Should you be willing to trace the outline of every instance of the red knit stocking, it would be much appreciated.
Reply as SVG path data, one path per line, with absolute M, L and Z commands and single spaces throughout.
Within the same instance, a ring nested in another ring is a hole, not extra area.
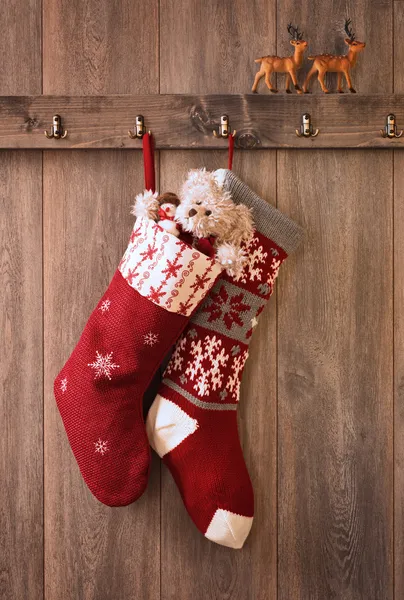
M 84 479 L 91 491 L 101 502 L 112 506 L 125 505 L 137 499 L 144 491 L 148 477 L 150 454 L 142 413 L 142 397 L 153 375 L 171 346 L 175 342 L 187 323 L 192 313 L 213 284 L 220 271 L 219 267 L 209 258 L 189 247 L 148 219 L 138 219 L 135 224 L 128 247 L 108 289 L 93 312 L 74 351 L 56 379 L 54 389 L 57 402 L 72 449 Z
M 235 548 L 242 546 L 251 528 L 254 508 L 253 492 L 238 436 L 236 411 L 239 399 L 239 388 L 244 364 L 248 356 L 248 346 L 259 316 L 271 294 L 279 267 L 288 254 L 298 245 L 302 232 L 299 226 L 262 200 L 228 170 L 220 174 L 224 185 L 232 194 L 233 201 L 243 203 L 252 208 L 257 231 L 247 248 L 248 262 L 242 274 L 236 279 L 225 275 L 218 281 L 192 319 L 177 344 L 158 394 L 149 412 L 147 427 L 150 443 L 169 468 L 178 486 L 187 510 L 199 530 L 212 541 Z

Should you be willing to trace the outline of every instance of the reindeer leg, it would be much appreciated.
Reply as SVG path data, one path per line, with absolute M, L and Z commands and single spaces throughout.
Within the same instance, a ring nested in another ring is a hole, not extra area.
M 270 90 L 271 92 L 275 93 L 279 92 L 277 91 L 279 90 L 272 86 L 271 79 L 272 72 L 271 70 L 267 70 L 265 76 L 265 81 L 267 86 Z
M 256 74 L 253 86 L 252 87 L 252 91 L 253 93 L 257 93 L 257 90 L 258 84 L 261 79 L 265 74 L 265 70 L 261 70 L 256 73 Z
M 288 73 L 286 76 L 286 93 L 290 94 L 291 93 L 292 93 L 290 89 L 290 76 Z
M 317 71 L 317 67 L 313 65 L 306 77 L 303 87 L 303 92 L 305 93 L 309 93 L 308 86 L 309 82 L 312 77 Z
M 320 71 L 319 69 L 318 78 L 319 82 L 323 92 L 327 94 L 329 91 L 325 85 L 325 81 L 324 81 L 326 73 L 326 71 L 322 70 Z
M 342 73 L 340 72 L 338 72 L 337 87 L 338 92 L 340 93 L 344 93 L 343 89 L 342 88 Z
M 290 77 L 298 94 L 302 94 L 302 91 L 298 83 L 295 71 L 292 68 L 289 72 Z
M 352 83 L 349 72 L 347 69 L 345 72 L 344 70 L 344 75 L 349 89 L 351 93 L 356 93 L 356 90 L 352 87 Z

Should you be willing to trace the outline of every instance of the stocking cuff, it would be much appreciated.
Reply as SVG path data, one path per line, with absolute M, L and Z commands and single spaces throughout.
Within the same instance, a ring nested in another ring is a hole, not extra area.
M 261 198 L 231 171 L 223 169 L 220 169 L 215 172 L 218 182 L 222 185 L 224 189 L 230 193 L 233 201 L 237 204 L 243 204 L 252 209 L 252 213 L 256 230 L 269 238 L 284 250 L 288 255 L 295 251 L 301 242 L 304 236 L 304 230 L 295 222 Z

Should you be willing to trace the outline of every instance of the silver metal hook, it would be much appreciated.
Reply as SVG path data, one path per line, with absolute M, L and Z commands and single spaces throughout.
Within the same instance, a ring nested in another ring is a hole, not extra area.
M 311 123 L 311 117 L 309 113 L 304 113 L 302 116 L 302 123 L 299 129 L 296 129 L 296 135 L 299 137 L 316 137 L 320 131 L 317 127 L 314 131 L 313 125 Z

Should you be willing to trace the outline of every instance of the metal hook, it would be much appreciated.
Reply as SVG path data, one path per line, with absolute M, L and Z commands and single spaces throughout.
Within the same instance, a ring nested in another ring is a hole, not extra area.
M 44 133 L 47 138 L 63 139 L 66 138 L 67 134 L 68 134 L 68 130 L 63 130 L 62 121 L 60 116 L 58 115 L 54 115 L 50 133 L 46 130 L 45 129 Z
M 403 130 L 401 130 L 398 134 L 397 130 L 397 126 L 395 122 L 395 115 L 393 114 L 389 114 L 386 118 L 386 124 L 384 128 L 385 129 L 380 130 L 382 137 L 394 138 L 398 138 L 402 136 L 403 134 Z
M 311 117 L 309 113 L 304 113 L 302 116 L 302 123 L 300 129 L 296 129 L 296 135 L 299 137 L 316 137 L 320 130 L 318 129 L 314 129 L 311 123 Z
M 131 139 L 135 139 L 137 138 L 142 139 L 143 137 L 147 132 L 144 122 L 144 118 L 143 115 L 137 115 L 136 118 L 136 122 L 135 127 L 133 131 L 129 130 L 128 134 Z M 151 134 L 151 132 L 149 129 L 148 133 Z
M 216 138 L 222 137 L 224 138 L 228 138 L 230 134 L 233 138 L 236 134 L 236 129 L 235 131 L 234 129 L 232 133 L 230 133 L 230 126 L 229 119 L 228 115 L 222 115 L 221 118 L 220 122 L 219 131 L 213 130 L 213 133 Z

